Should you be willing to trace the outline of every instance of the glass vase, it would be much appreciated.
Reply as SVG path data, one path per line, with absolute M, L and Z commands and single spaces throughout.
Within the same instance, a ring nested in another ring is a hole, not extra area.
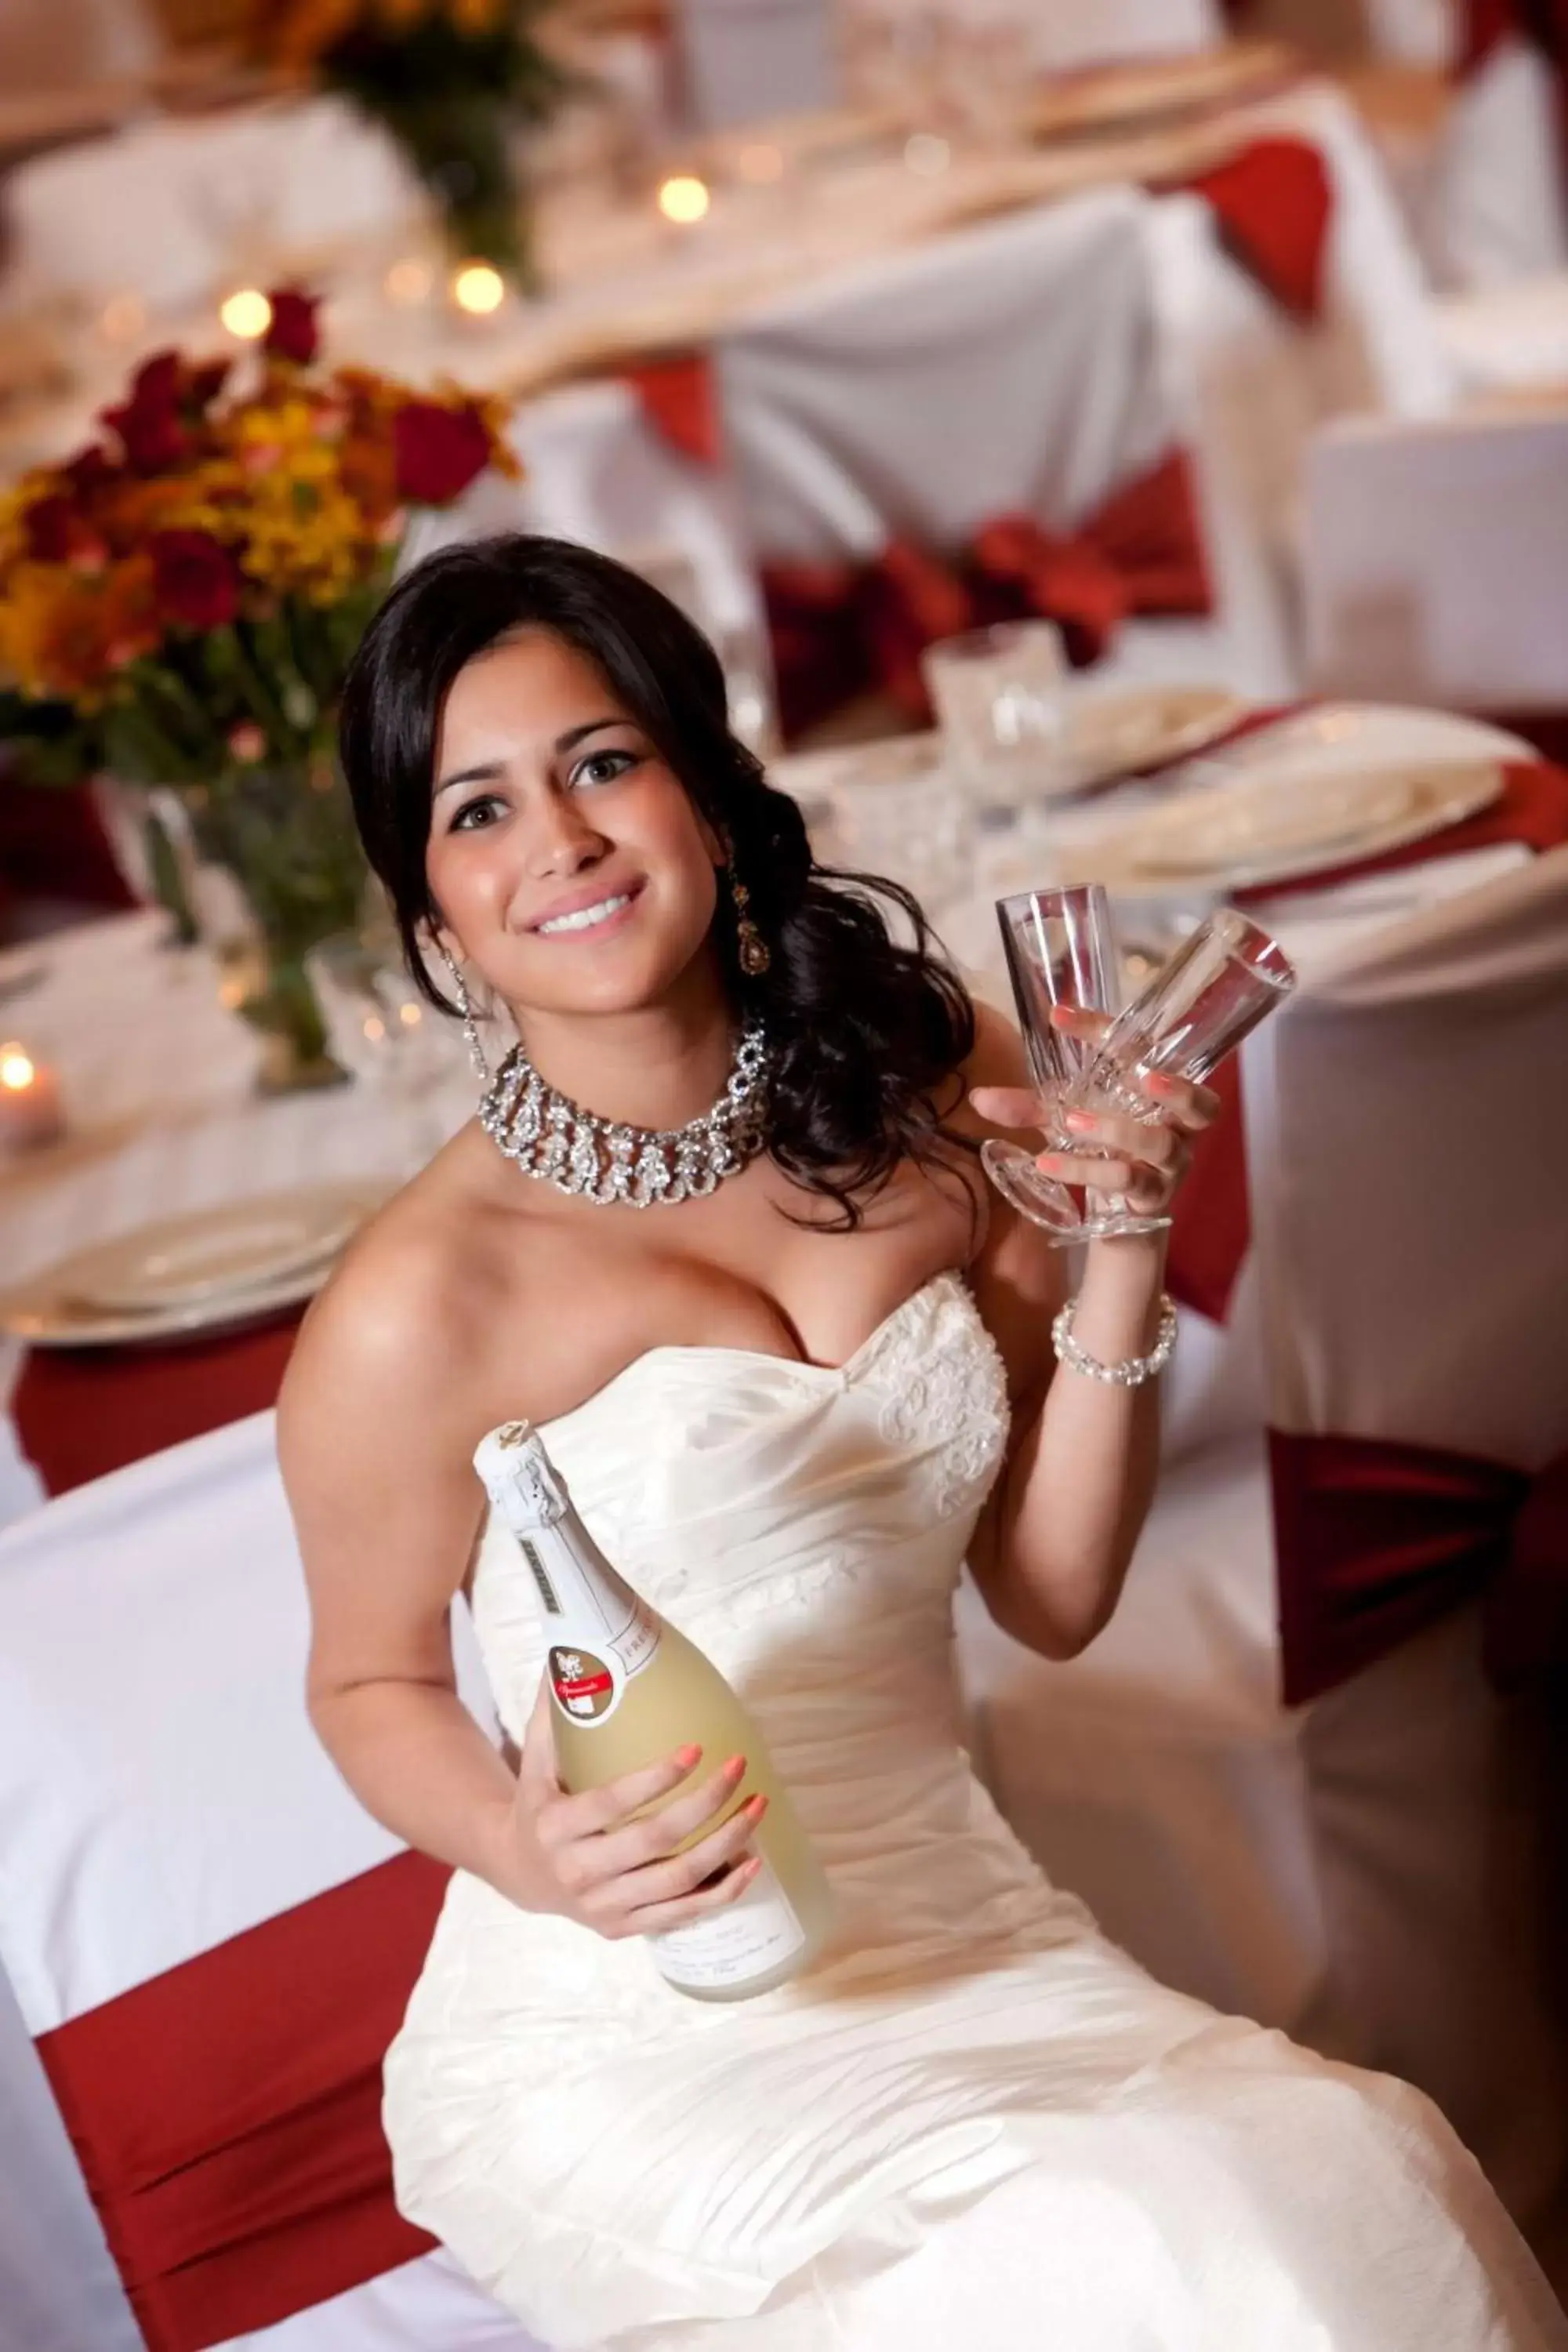
M 342 1083 L 348 1075 L 329 1051 L 327 1026 L 306 961 L 311 949 L 356 924 L 368 875 L 345 791 L 330 760 L 243 769 L 184 794 L 199 857 L 228 874 L 243 899 L 249 921 L 246 937 L 215 943 L 225 966 L 225 1000 L 260 1033 L 265 1043 L 259 1085 L 265 1094 L 289 1093 Z

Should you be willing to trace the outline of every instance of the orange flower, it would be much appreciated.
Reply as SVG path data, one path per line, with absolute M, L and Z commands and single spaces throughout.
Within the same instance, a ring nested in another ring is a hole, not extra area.
M 30 695 L 64 698 L 89 708 L 100 701 L 117 671 L 157 646 L 163 632 L 156 611 L 152 560 L 142 555 L 93 580 L 49 567 L 30 567 L 15 581 L 0 610 L 0 662 Z

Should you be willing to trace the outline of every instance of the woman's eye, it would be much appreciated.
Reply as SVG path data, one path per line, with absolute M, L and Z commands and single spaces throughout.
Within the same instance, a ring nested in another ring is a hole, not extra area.
M 498 795 L 490 794 L 479 797 L 465 803 L 452 821 L 451 831 L 479 829 L 494 822 L 497 812 L 504 813 L 505 804 Z
M 638 755 L 627 750 L 601 750 L 587 755 L 574 767 L 570 780 L 573 785 L 605 783 L 615 780 L 637 763 Z

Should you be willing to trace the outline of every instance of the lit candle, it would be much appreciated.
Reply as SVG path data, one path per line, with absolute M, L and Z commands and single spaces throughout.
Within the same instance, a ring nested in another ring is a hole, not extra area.
M 12 1153 L 56 1141 L 63 1132 L 58 1080 L 54 1071 L 37 1064 L 19 1043 L 0 1043 L 0 1155 Z
M 692 174 L 679 173 L 667 178 L 659 186 L 657 199 L 659 210 L 667 220 L 680 226 L 691 226 L 701 221 L 710 211 L 711 200 L 709 188 L 701 179 Z
M 267 296 L 258 289 L 241 289 L 230 294 L 220 305 L 219 316 L 226 331 L 237 340 L 247 341 L 259 341 L 267 332 L 272 320 L 272 306 Z
M 451 297 L 458 309 L 470 319 L 487 319 L 499 310 L 505 299 L 506 286 L 501 275 L 489 263 L 475 260 L 464 263 L 454 273 L 450 281 Z

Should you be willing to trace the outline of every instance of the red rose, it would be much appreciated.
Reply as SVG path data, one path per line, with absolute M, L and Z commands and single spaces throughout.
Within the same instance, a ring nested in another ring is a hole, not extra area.
M 479 412 L 470 405 L 454 409 L 430 402 L 410 401 L 394 414 L 393 425 L 398 495 L 421 505 L 443 506 L 456 499 L 484 471 L 490 458 L 490 436 Z
M 272 317 L 262 345 L 267 354 L 303 366 L 316 358 L 319 346 L 318 299 L 296 289 L 279 289 L 268 294 Z
M 236 618 L 239 599 L 239 577 L 232 555 L 216 539 L 201 530 L 179 529 L 155 532 L 151 540 L 156 599 L 162 617 L 199 630 L 223 626 Z
M 98 444 L 89 444 L 58 469 L 70 482 L 79 498 L 88 499 L 115 478 L 119 470 Z
M 182 358 L 178 352 L 171 348 L 153 353 L 137 368 L 131 380 L 131 405 L 151 409 L 163 409 L 177 405 L 181 395 L 184 372 Z
M 197 409 L 204 412 L 220 392 L 230 372 L 231 362 L 226 358 L 206 362 L 191 370 L 186 385 L 187 398 Z
M 135 372 L 128 402 L 102 412 L 102 420 L 118 435 L 132 467 L 139 473 L 155 473 L 175 467 L 186 451 L 187 438 L 180 412 L 183 379 L 179 354 L 171 351 L 154 354 Z
M 36 502 L 26 509 L 23 519 L 29 555 L 37 562 L 60 564 L 69 560 L 78 543 L 80 528 L 79 512 L 71 499 L 57 494 Z

